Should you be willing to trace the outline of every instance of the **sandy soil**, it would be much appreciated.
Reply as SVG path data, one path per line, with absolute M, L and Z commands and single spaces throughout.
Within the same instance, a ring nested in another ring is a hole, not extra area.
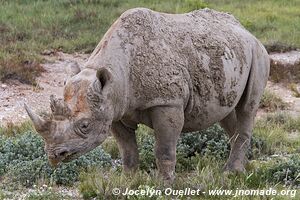
M 26 103 L 35 111 L 39 113 L 46 111 L 50 111 L 49 100 L 50 95 L 54 94 L 61 97 L 63 93 L 64 82 L 68 77 L 68 68 L 75 60 L 79 65 L 83 64 L 88 57 L 88 55 L 80 54 L 67 54 L 59 52 L 44 57 L 46 62 L 43 65 L 46 71 L 37 79 L 38 86 L 36 87 L 24 84 L 17 81 L 11 80 L 5 83 L 0 83 L 0 124 L 6 124 L 9 122 L 14 122 L 12 123 L 21 122 L 27 120 L 27 115 L 24 109 L 24 103 Z
M 268 89 L 273 92 L 281 98 L 282 100 L 288 104 L 288 108 L 285 110 L 283 111 L 289 113 L 291 116 L 295 117 L 299 117 L 300 115 L 300 98 L 298 98 L 294 96 L 292 91 L 288 88 L 288 85 L 281 83 L 276 83 L 269 81 L 268 81 L 267 85 L 267 89 Z M 262 117 L 268 113 L 265 110 L 261 109 L 260 108 L 257 114 L 257 117 Z M 297 84 L 298 88 L 300 88 L 300 84 Z
M 51 94 L 62 97 L 64 82 L 68 77 L 67 69 L 75 60 L 80 65 L 84 63 L 89 56 L 85 54 L 68 54 L 59 52 L 55 53 L 48 53 L 49 55 L 44 56 L 45 62 L 43 65 L 46 70 L 37 80 L 39 86 L 35 87 L 28 85 L 19 83 L 18 81 L 10 81 L 6 83 L 0 83 L 0 125 L 6 124 L 9 122 L 18 123 L 27 120 L 28 118 L 23 106 L 25 102 L 35 111 L 39 113 L 46 111 L 50 111 L 49 102 L 49 98 Z M 289 89 L 282 84 L 276 84 L 268 81 L 267 89 L 268 88 L 277 94 L 286 102 L 290 104 L 290 108 L 286 111 L 291 113 L 295 116 L 300 116 L 300 98 L 296 98 Z M 260 110 L 257 116 L 263 116 L 266 111 Z M 297 85 L 300 89 L 300 84 Z

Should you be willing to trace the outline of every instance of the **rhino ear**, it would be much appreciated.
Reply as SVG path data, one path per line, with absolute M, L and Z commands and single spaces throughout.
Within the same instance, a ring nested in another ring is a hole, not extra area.
M 101 91 L 105 91 L 107 87 L 112 81 L 112 76 L 111 72 L 107 69 L 106 68 L 102 68 L 97 71 L 97 77 L 100 83 L 99 82 L 101 90 Z

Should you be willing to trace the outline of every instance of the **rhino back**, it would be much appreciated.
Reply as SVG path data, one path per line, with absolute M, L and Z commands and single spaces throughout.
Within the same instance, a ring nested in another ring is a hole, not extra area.
M 185 97 L 193 91 L 196 104 L 202 107 L 212 101 L 218 101 L 221 107 L 230 107 L 234 105 L 241 92 L 238 89 L 244 87 L 248 75 L 251 62 L 251 45 L 248 44 L 253 40 L 249 33 L 230 15 L 206 9 L 185 14 L 178 14 L 178 15 L 158 13 L 147 9 L 137 9 L 126 12 L 121 18 L 121 25 L 119 33 L 124 49 L 130 49 L 129 54 L 130 81 L 131 85 L 134 90 L 133 96 L 139 99 L 144 105 L 153 102 L 160 102 L 163 98 L 163 103 Z M 192 91 L 189 92 L 189 81 L 192 86 Z
M 181 104 L 187 109 L 186 116 L 187 122 L 197 118 L 200 122 L 204 120 L 212 123 L 230 112 L 240 99 L 246 84 L 250 69 L 252 56 L 252 48 L 255 38 L 241 26 L 239 22 L 231 15 L 208 9 L 200 10 L 185 14 L 165 14 L 142 8 L 137 8 L 125 12 L 112 26 L 95 50 L 90 59 L 93 64 L 97 63 L 97 66 L 108 66 L 123 79 L 123 90 L 128 90 L 126 93 L 131 102 L 129 107 L 143 109 L 158 105 Z

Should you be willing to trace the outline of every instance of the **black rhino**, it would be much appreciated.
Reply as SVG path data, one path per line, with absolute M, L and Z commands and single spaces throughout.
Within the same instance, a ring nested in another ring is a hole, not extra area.
M 135 131 L 138 123 L 142 123 L 154 129 L 156 142 L 155 149 L 158 170 L 166 181 L 173 181 L 176 159 L 176 144 L 181 132 L 194 131 L 204 129 L 219 121 L 231 139 L 231 152 L 225 169 L 232 171 L 244 171 L 245 153 L 248 147 L 252 132 L 254 120 L 267 80 L 269 72 L 269 57 L 263 45 L 251 34 L 231 15 L 208 9 L 199 10 L 184 14 L 169 14 L 156 12 L 145 8 L 136 8 L 127 11 L 121 15 L 106 33 L 80 72 L 67 81 L 64 91 L 64 99 L 58 99 L 51 97 L 51 107 L 54 117 L 46 119 L 35 114 L 25 105 L 27 111 L 37 130 L 45 140 L 47 153 L 50 161 L 54 165 L 62 161 L 67 162 L 91 150 L 101 144 L 111 131 L 117 142 L 123 161 L 124 171 L 135 171 L 138 166 L 138 149 L 135 136 Z

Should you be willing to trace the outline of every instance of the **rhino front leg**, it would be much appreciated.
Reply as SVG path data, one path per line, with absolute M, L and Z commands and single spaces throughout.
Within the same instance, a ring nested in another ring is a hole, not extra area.
M 178 139 L 183 127 L 184 121 L 184 113 L 182 107 L 156 107 L 151 110 L 151 115 L 152 123 L 155 133 L 155 140 L 156 138 L 155 146 L 155 150 L 156 162 L 158 170 L 162 177 L 166 183 L 172 183 L 175 177 L 174 172 L 175 172 L 176 158 L 176 146 Z
M 135 172 L 138 168 L 139 161 L 138 148 L 136 140 L 135 130 L 131 128 L 127 127 L 121 122 L 114 122 L 112 126 L 112 132 L 117 142 L 120 153 L 122 158 L 124 171 L 127 173 Z

